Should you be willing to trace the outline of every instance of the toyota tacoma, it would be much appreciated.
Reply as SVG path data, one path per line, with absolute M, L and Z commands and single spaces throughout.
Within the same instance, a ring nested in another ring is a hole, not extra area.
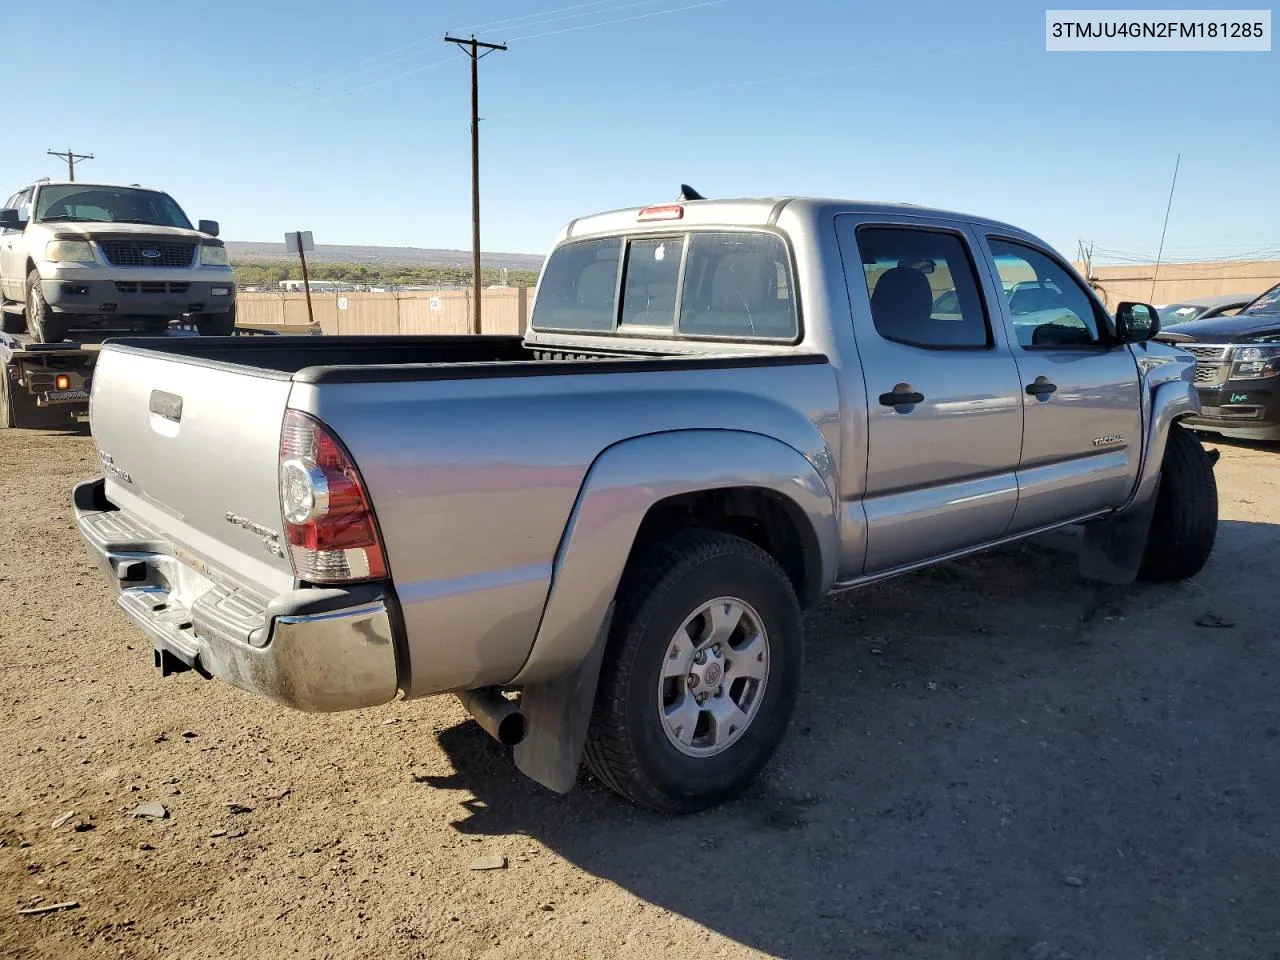
M 151 640 L 162 673 L 194 670 L 303 711 L 342 711 L 442 693 L 457 694 L 488 733 L 513 747 L 515 766 L 556 792 L 572 788 L 582 760 L 615 792 L 654 811 L 694 811 L 738 794 L 760 773 L 782 740 L 802 685 L 802 611 L 829 595 L 1067 525 L 1083 524 L 1082 574 L 1112 583 L 1183 580 L 1202 570 L 1215 542 L 1218 500 L 1211 458 L 1180 421 L 1201 412 L 1189 353 L 1152 340 L 1159 318 L 1150 305 L 1121 303 L 1112 317 L 1068 262 L 1033 235 L 1006 223 L 918 207 L 800 198 L 706 200 L 685 189 L 679 201 L 582 217 L 563 229 L 541 272 L 526 336 L 118 340 L 104 345 L 92 387 L 91 420 L 102 472 L 73 491 L 78 530 L 128 616 Z

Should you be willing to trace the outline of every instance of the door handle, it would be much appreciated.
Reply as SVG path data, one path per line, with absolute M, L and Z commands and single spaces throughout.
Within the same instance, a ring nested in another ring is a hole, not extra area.
M 1049 381 L 1046 377 L 1040 376 L 1033 383 L 1026 385 L 1026 392 L 1031 395 L 1047 399 L 1048 395 L 1053 394 L 1057 389 L 1057 385 Z
M 879 397 L 880 405 L 895 407 L 912 406 L 924 401 L 923 394 L 911 390 L 909 384 L 897 384 L 892 392 L 882 393 Z

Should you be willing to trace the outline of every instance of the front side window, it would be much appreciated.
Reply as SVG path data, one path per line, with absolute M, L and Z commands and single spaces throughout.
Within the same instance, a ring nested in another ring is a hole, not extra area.
M 151 190 L 72 184 L 42 186 L 37 197 L 35 220 L 39 222 L 117 222 L 154 225 L 190 229 L 192 225 L 176 202 L 166 194 Z
M 533 310 L 532 325 L 537 329 L 599 332 L 613 330 L 616 308 L 618 271 L 620 264 L 621 241 L 616 238 L 589 240 L 566 244 L 557 248 L 550 257 L 541 278 Z
M 1044 253 L 1026 245 L 996 238 L 988 238 L 988 244 L 1000 277 L 1004 295 L 1014 326 L 1017 342 L 1024 347 L 1056 347 L 1098 344 L 1103 325 L 1093 302 L 1084 289 L 1062 266 Z
M 20 222 L 27 222 L 30 220 L 32 191 L 28 188 L 17 195 L 15 199 L 15 205 L 18 212 L 18 218 Z
M 975 268 L 962 239 L 956 234 L 910 227 L 867 226 L 857 229 L 856 237 L 876 331 L 886 340 L 929 349 L 966 348 L 986 348 L 991 342 L 988 323 Z
M 798 332 L 798 319 L 787 249 L 781 238 L 767 233 L 708 232 L 691 234 L 680 310 L 679 329 L 684 334 L 738 338 L 794 339 Z

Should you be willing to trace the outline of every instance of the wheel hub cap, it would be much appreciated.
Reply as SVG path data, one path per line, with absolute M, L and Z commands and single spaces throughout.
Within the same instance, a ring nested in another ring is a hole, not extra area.
M 658 684 L 658 704 L 665 734 L 676 748 L 688 756 L 709 757 L 724 751 L 744 734 L 759 711 L 769 673 L 769 641 L 762 620 L 754 608 L 741 599 L 721 597 L 698 606 L 685 620 L 670 641 Z

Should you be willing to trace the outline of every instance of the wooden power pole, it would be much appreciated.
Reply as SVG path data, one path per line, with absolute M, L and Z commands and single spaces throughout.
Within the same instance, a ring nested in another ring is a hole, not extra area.
M 48 154 L 64 160 L 68 165 L 68 180 L 74 182 L 75 180 L 75 164 L 77 160 L 94 159 L 93 154 L 82 155 L 74 153 L 69 147 L 65 153 L 61 153 L 51 150 L 47 150 Z
M 479 123 L 478 100 L 478 60 L 495 51 L 507 51 L 506 45 L 478 41 L 473 34 L 470 38 L 458 38 L 446 35 L 443 40 L 458 45 L 471 59 L 471 113 L 472 167 L 472 226 L 474 293 L 473 333 L 481 333 L 482 276 L 481 269 L 479 178 Z

